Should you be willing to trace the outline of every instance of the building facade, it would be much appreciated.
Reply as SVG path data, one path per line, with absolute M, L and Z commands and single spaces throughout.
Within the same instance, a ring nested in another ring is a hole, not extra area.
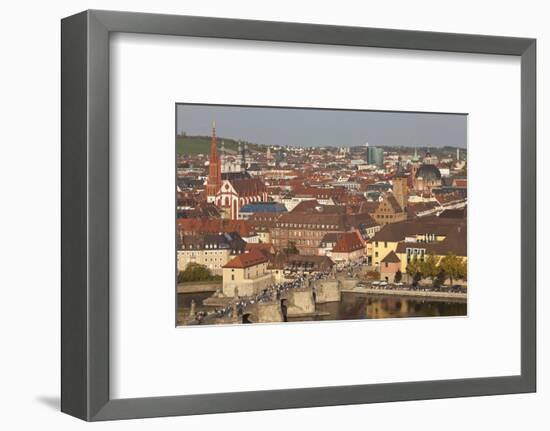
M 207 202 L 213 203 L 219 208 L 222 213 L 222 217 L 234 220 L 238 219 L 240 208 L 247 204 L 257 202 L 264 202 L 268 200 L 267 189 L 264 183 L 258 178 L 253 178 L 246 173 L 247 160 L 245 152 L 242 153 L 241 170 L 237 172 L 227 172 L 222 176 L 222 162 L 217 150 L 217 142 L 215 125 L 213 123 L 211 145 L 209 159 L 209 169 L 206 187 L 206 196 Z
M 232 232 L 233 233 L 217 234 L 184 235 L 178 242 L 177 259 L 177 267 L 178 271 L 184 271 L 190 263 L 194 263 L 202 265 L 209 269 L 213 275 L 222 275 L 222 268 L 231 258 L 244 252 L 247 243 L 242 239 L 238 233 Z
M 273 277 L 271 273 L 267 268 L 269 262 L 267 257 L 259 250 L 254 249 L 247 253 L 241 254 L 235 257 L 223 266 L 223 294 L 228 297 L 232 297 L 239 296 L 239 297 L 256 295 L 273 283 Z

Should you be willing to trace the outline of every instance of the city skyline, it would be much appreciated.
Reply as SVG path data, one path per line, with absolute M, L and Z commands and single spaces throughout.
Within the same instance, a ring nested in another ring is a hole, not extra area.
M 252 107 L 217 105 L 177 104 L 177 134 L 209 136 L 213 120 L 220 136 L 268 145 L 311 147 L 348 147 L 363 146 L 367 143 L 371 146 L 391 147 L 430 148 L 455 147 L 467 150 L 467 114 L 399 112 L 288 108 L 264 107 Z
M 178 111 L 180 129 L 189 135 L 176 137 L 176 205 L 177 325 L 215 325 L 447 316 L 467 316 L 468 263 L 467 242 L 467 150 L 460 151 L 460 139 L 466 140 L 466 115 L 452 115 L 250 107 L 231 107 L 184 105 Z M 360 138 L 367 129 L 376 130 L 384 137 L 392 136 L 394 148 L 388 151 L 389 141 L 369 138 L 369 148 Z M 282 152 L 269 147 L 264 151 L 254 144 L 290 146 Z M 435 148 L 435 140 L 455 148 L 441 151 Z M 452 134 L 456 140 L 442 139 L 443 134 Z M 407 143 L 418 146 L 415 152 Z

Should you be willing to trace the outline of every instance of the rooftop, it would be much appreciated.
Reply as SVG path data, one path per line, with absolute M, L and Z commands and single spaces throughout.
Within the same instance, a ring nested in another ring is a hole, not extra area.
M 332 251 L 339 253 L 349 253 L 354 251 L 359 250 L 364 248 L 363 244 L 359 236 L 356 232 L 345 233 L 340 235 L 337 242 Z
M 256 249 L 252 249 L 250 252 L 238 255 L 227 263 L 223 268 L 231 268 L 240 269 L 247 268 L 258 265 L 263 263 L 267 263 L 268 261 L 267 257 L 260 251 Z
M 246 213 L 250 212 L 251 213 L 274 213 L 287 212 L 286 205 L 276 202 L 258 202 L 256 203 L 250 203 L 243 206 L 240 210 L 241 213 L 245 212 Z

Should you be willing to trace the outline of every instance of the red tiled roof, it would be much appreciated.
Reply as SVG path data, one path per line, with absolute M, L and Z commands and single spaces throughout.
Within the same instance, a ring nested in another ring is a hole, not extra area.
M 345 253 L 349 253 L 363 248 L 363 244 L 360 238 L 356 232 L 348 232 L 350 233 L 345 233 L 340 236 L 337 242 L 332 251 L 335 252 Z
M 263 182 L 256 178 L 248 178 L 246 179 L 240 179 L 230 180 L 231 184 L 239 195 L 252 195 L 264 192 L 266 191 L 266 187 Z
M 248 253 L 249 252 L 253 250 L 257 250 L 259 251 L 267 257 L 274 251 L 274 246 L 270 243 L 246 243 L 245 249 Z
M 177 218 L 177 224 L 178 230 L 191 234 L 196 233 L 219 233 L 238 232 L 241 237 L 246 237 L 250 236 L 252 231 L 249 223 L 245 220 L 213 219 L 201 219 Z
M 267 258 L 263 253 L 256 249 L 250 250 L 250 252 L 238 255 L 227 263 L 223 268 L 246 268 L 254 266 L 260 264 L 269 262 Z

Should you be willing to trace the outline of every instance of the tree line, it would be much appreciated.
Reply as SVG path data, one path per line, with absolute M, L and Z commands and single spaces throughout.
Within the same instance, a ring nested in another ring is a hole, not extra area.
M 180 271 L 178 274 L 178 283 L 192 282 L 203 281 L 221 281 L 223 277 L 219 276 L 213 275 L 209 269 L 205 266 L 197 263 L 192 262 L 187 265 L 184 271 Z
M 420 260 L 415 256 L 408 264 L 406 270 L 407 274 L 412 278 L 414 286 L 423 279 L 430 279 L 434 287 L 439 287 L 444 284 L 448 278 L 452 286 L 454 280 L 467 280 L 467 264 L 465 259 L 450 253 L 441 258 L 430 252 L 424 260 Z

